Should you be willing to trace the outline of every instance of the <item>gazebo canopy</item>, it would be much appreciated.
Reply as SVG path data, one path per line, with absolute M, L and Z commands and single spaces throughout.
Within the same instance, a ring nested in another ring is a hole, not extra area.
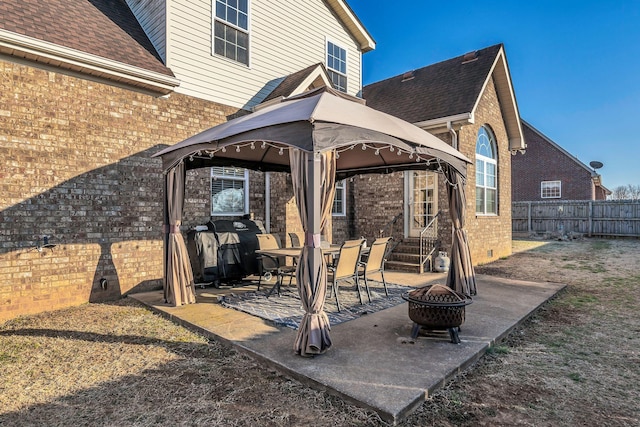
M 290 148 L 298 148 L 307 152 L 321 152 L 337 150 L 336 166 L 338 179 L 365 173 L 389 173 L 397 170 L 418 169 L 428 169 L 437 170 L 444 162 L 450 165 L 465 178 L 466 164 L 470 162 L 464 155 L 436 137 L 412 124 L 364 105 L 362 99 L 352 97 L 327 87 L 322 87 L 284 100 L 280 103 L 272 105 L 204 131 L 154 155 L 162 158 L 165 172 L 183 160 L 187 170 L 201 167 L 230 165 L 263 171 L 279 171 L 290 172 L 290 162 L 286 150 Z
M 176 305 L 195 302 L 194 284 L 186 249 L 180 230 L 184 200 L 185 170 L 211 166 L 234 166 L 263 171 L 282 171 L 291 173 L 295 197 L 305 237 L 296 274 L 298 290 L 305 313 L 294 346 L 296 353 L 305 356 L 324 353 L 331 345 L 329 320 L 323 310 L 327 284 L 327 266 L 320 247 L 320 236 L 331 215 L 336 180 L 355 175 L 373 173 L 389 173 L 400 170 L 439 170 L 447 176 L 452 219 L 455 231 L 454 253 L 447 285 L 466 294 L 475 293 L 475 281 L 464 227 L 464 182 L 469 159 L 441 140 L 414 125 L 366 106 L 363 100 L 346 95 L 325 86 L 290 98 L 207 130 L 154 155 L 162 158 L 165 175 L 165 299 Z

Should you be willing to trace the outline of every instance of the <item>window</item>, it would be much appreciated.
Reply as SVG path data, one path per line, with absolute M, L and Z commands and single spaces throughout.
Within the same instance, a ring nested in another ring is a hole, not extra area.
M 488 127 L 482 126 L 478 133 L 476 144 L 476 213 L 483 215 L 493 215 L 497 214 L 497 177 L 496 144 L 495 137 Z
M 327 70 L 330 78 L 334 86 L 334 88 L 343 92 L 347 92 L 347 51 L 335 44 L 327 40 Z
M 335 193 L 332 210 L 332 216 L 345 216 L 346 212 L 345 205 L 346 207 L 346 202 L 345 179 L 340 181 L 336 182 L 336 186 Z
M 249 39 L 248 22 L 249 18 L 248 5 L 248 0 L 215 0 L 214 38 L 214 53 L 246 65 L 249 65 Z
M 228 167 L 211 167 L 211 214 L 215 216 L 228 215 L 242 215 L 248 213 L 248 170 L 241 168 Z
M 561 181 L 541 181 L 541 198 L 561 198 Z

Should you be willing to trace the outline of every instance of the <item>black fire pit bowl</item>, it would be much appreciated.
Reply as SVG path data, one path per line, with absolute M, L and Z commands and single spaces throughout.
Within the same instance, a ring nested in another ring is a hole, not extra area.
M 416 339 L 421 328 L 428 330 L 448 330 L 452 342 L 456 344 L 460 343 L 458 332 L 465 319 L 465 307 L 472 303 L 472 299 L 465 295 L 459 293 L 446 286 L 435 284 L 419 288 L 403 294 L 402 298 L 408 302 L 408 313 L 409 317 L 414 323 L 412 331 L 412 339 Z

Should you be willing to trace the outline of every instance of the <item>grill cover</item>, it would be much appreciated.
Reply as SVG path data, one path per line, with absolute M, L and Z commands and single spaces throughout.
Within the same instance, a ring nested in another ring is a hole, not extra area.
M 260 222 L 245 219 L 231 221 L 227 220 L 210 221 L 207 225 L 208 229 L 204 231 L 191 230 L 187 234 L 187 247 L 194 276 L 195 283 L 216 283 L 223 281 L 238 280 L 249 275 L 258 273 L 258 262 L 255 251 L 258 247 L 256 235 L 265 232 L 264 228 Z

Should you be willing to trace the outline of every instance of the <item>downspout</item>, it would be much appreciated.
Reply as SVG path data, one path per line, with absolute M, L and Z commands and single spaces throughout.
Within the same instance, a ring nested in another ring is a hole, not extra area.
M 452 139 L 452 147 L 457 150 L 458 150 L 458 135 L 456 131 L 453 128 L 451 121 L 447 121 L 447 128 L 451 135 Z M 453 244 L 454 236 L 454 228 L 452 225 L 451 230 L 451 238 L 450 242 L 451 246 Z M 451 212 L 449 212 L 449 216 L 451 217 Z
M 458 136 L 456 132 L 453 128 L 450 120 L 447 123 L 447 128 L 450 133 L 452 137 L 452 145 L 457 151 L 458 149 Z
M 265 172 L 265 226 L 267 233 L 270 233 L 270 210 L 271 212 L 270 205 L 270 172 Z

